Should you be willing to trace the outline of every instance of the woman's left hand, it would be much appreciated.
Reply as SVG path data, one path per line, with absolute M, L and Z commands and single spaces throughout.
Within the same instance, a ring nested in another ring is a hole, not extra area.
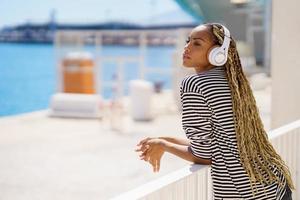
M 163 139 L 153 138 L 147 138 L 143 140 L 136 146 L 141 146 L 137 149 L 136 150 L 137 152 L 141 151 L 140 158 L 142 160 L 148 161 L 153 167 L 153 171 L 156 172 L 158 172 L 160 168 L 160 161 L 165 151 L 164 144 L 165 141 Z

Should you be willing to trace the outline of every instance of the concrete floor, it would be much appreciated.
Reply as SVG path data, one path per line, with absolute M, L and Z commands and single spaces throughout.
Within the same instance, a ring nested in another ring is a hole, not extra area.
M 47 118 L 47 111 L 44 111 L 15 117 L 3 118 L 0 121 L 1 130 L 0 135 L 0 158 L 0 199 L 11 200 L 60 199 L 82 200 L 87 199 L 107 199 L 175 170 L 185 166 L 188 162 L 167 154 L 163 156 L 160 173 L 153 173 L 149 164 L 139 159 L 138 154 L 134 150 L 138 141 L 147 136 L 170 135 L 184 137 L 180 124 L 180 115 L 161 115 L 151 122 L 134 122 L 127 118 L 127 124 L 130 123 L 134 130 L 128 130 L 124 133 L 114 132 L 100 120 L 91 120 L 56 118 Z

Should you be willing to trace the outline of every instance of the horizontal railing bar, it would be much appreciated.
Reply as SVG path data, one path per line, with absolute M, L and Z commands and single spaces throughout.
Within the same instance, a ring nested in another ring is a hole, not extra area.
M 129 200 L 139 199 L 144 197 L 154 192 L 175 182 L 191 175 L 194 173 L 196 173 L 200 170 L 207 170 L 208 166 L 195 164 L 190 165 L 184 167 L 184 168 L 177 170 L 173 172 L 155 180 L 147 183 L 143 185 L 132 190 L 122 194 L 110 200 L 120 200 L 131 199 Z
M 140 56 L 99 56 L 97 57 L 101 60 L 99 61 L 106 62 L 113 62 L 120 61 L 127 62 L 131 62 L 136 61 L 134 62 L 140 61 Z
M 78 30 L 61 30 L 57 31 L 58 36 L 59 35 L 64 34 L 78 34 L 82 35 L 97 34 L 108 34 L 106 33 L 120 35 L 123 33 L 124 34 L 133 34 L 133 35 L 137 33 L 161 33 L 165 35 L 172 35 L 176 36 L 178 34 L 175 32 L 173 32 L 169 29 L 150 30 L 144 29 L 140 29 L 142 30 L 90 30 L 86 31 Z M 175 29 L 177 30 L 179 29 L 185 31 L 189 31 L 193 28 L 174 28 L 175 31 Z
M 281 127 L 275 129 L 271 131 L 269 131 L 268 135 L 270 139 L 274 139 L 282 135 L 295 129 L 300 128 L 300 120 L 296 120 L 298 121 L 295 121 Z
M 148 73 L 158 73 L 167 74 L 171 74 L 171 73 L 173 70 L 173 68 L 166 68 L 150 67 L 145 67 L 145 71 Z

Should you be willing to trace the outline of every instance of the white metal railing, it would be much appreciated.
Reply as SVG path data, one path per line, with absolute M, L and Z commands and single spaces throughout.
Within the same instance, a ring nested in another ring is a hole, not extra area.
M 137 199 L 142 200 L 208 200 L 212 199 L 212 191 L 210 173 L 210 167 L 202 165 L 192 164 L 153 181 L 136 188 L 112 199 L 113 200 L 133 200 Z M 269 132 L 268 134 L 272 144 L 288 165 L 296 188 L 300 185 L 299 171 L 300 163 L 300 156 L 297 151 L 297 147 L 300 142 L 300 120 L 294 122 Z M 298 190 L 293 191 L 293 199 L 298 199 L 300 195 L 299 189 Z
M 269 135 L 273 145 L 277 151 L 281 156 L 286 163 L 290 170 L 295 186 L 296 190 L 294 191 L 293 192 L 293 199 L 299 199 L 300 197 L 300 191 L 296 189 L 300 186 L 300 178 L 299 174 L 300 166 L 300 156 L 298 152 L 298 145 L 300 145 L 300 120 L 294 122 L 287 125 L 281 127 L 270 132 Z
M 113 200 L 133 200 L 137 199 L 156 200 L 185 200 L 183 199 L 191 200 L 195 199 L 200 200 L 204 200 L 211 199 L 211 190 L 212 192 L 210 181 L 210 167 L 207 166 L 194 164 L 195 165 L 189 165 L 179 170 L 173 172 L 167 175 L 145 184 L 137 188 L 112 199 Z
M 170 44 L 174 45 L 178 58 L 184 46 L 185 39 L 191 29 L 187 28 L 178 28 L 180 29 L 154 30 L 91 30 L 87 31 L 69 30 L 58 31 L 55 36 L 55 53 L 57 69 L 57 91 L 62 91 L 63 86 L 63 82 L 61 61 L 66 53 L 74 51 L 85 51 L 87 46 L 93 48 L 93 55 L 97 64 L 94 69 L 96 88 L 97 93 L 101 94 L 104 87 L 111 87 L 113 83 L 110 81 L 104 81 L 102 72 L 103 72 L 104 63 L 117 63 L 117 76 L 120 80 L 118 82 L 119 89 L 121 94 L 125 91 L 122 85 L 124 85 L 124 80 L 122 80 L 124 68 L 124 64 L 133 62 L 138 64 L 139 78 L 144 79 L 147 74 L 160 74 L 174 76 L 172 75 L 180 73 L 176 71 L 181 62 L 177 62 L 172 68 L 163 70 L 154 66 L 146 66 L 145 61 L 150 36 L 165 37 L 165 39 L 170 40 Z M 120 36 L 127 38 L 136 37 L 138 50 L 138 54 L 131 56 L 123 55 L 125 56 L 103 56 L 102 54 L 104 39 L 107 36 L 111 37 Z M 165 58 L 169 60 L 173 58 Z

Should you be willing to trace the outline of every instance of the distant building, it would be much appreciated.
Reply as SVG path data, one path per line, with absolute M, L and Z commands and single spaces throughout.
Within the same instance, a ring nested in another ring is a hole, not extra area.
M 29 24 L 29 23 L 13 27 L 4 28 L 0 32 L 0 42 L 6 42 L 29 43 L 53 43 L 54 37 L 55 32 L 61 30 L 77 30 L 81 31 L 96 30 L 155 30 L 168 29 L 187 28 L 191 28 L 197 25 L 197 23 L 183 24 L 149 25 L 141 25 L 128 23 L 118 22 L 110 22 L 98 24 L 73 25 L 65 24 L 57 24 L 53 22 L 42 24 Z
M 6 42 L 29 43 L 53 43 L 56 31 L 65 30 L 77 30 L 81 31 L 96 30 L 156 30 L 169 29 L 186 28 L 190 28 L 194 27 L 201 22 L 183 11 L 179 9 L 165 13 L 153 16 L 138 23 L 122 22 L 113 22 L 115 21 L 93 24 L 64 24 L 56 22 L 56 10 L 51 10 L 49 18 L 49 22 L 42 24 L 37 24 L 27 23 L 12 27 L 7 27 L 1 30 L 0 31 L 0 42 Z M 120 39 L 112 41 L 115 43 L 122 41 L 122 39 L 118 38 Z M 153 35 L 151 42 L 155 37 L 159 37 L 159 35 L 155 36 Z M 162 37 L 160 41 L 163 41 Z

